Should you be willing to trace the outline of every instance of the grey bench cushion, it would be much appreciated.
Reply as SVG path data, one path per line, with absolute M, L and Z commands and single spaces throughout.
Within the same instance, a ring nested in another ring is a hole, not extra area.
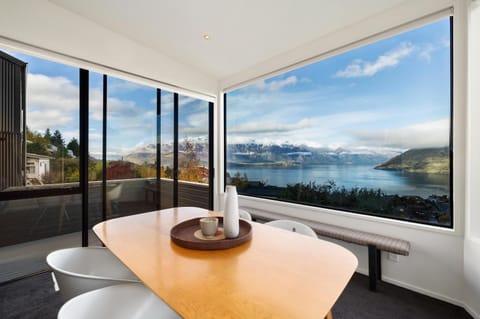
M 347 242 L 365 246 L 372 245 L 378 249 L 384 251 L 406 256 L 409 256 L 410 247 L 410 243 L 407 241 L 386 236 L 357 230 L 333 225 L 308 221 L 296 218 L 291 219 L 306 224 L 315 230 L 318 235 L 340 240 Z M 244 209 L 246 209 L 255 217 L 266 220 L 272 220 L 276 218 L 272 213 L 250 207 Z
M 377 249 L 384 251 L 407 256 L 409 255 L 410 248 L 410 244 L 408 241 L 371 233 L 347 228 L 326 224 L 315 223 L 313 228 L 319 235 L 365 246 L 372 245 L 376 246 Z

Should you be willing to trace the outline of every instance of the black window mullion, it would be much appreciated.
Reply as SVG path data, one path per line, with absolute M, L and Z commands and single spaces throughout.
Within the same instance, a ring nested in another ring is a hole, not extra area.
M 450 85 L 450 123 L 449 146 L 450 176 L 449 180 L 450 192 L 451 222 L 450 227 L 453 228 L 454 226 L 454 210 L 453 181 L 453 172 L 454 168 L 453 161 L 454 161 L 453 146 L 454 110 L 454 97 L 453 93 L 454 89 L 454 48 L 453 30 L 454 26 L 453 21 L 453 16 L 450 16 L 449 23 L 450 21 Z
M 224 191 L 225 191 L 227 183 L 227 95 L 225 92 L 223 95 L 223 125 L 224 135 L 223 133 L 224 141 L 223 159 L 224 167 L 224 181 L 223 185 L 224 187 Z
M 80 77 L 79 81 L 80 89 L 80 96 L 79 100 L 80 106 L 80 125 L 79 123 L 80 129 L 79 140 L 80 144 L 79 149 L 79 158 L 80 190 L 82 194 L 82 246 L 84 247 L 88 246 L 88 133 L 89 125 L 88 121 L 89 113 L 89 71 L 84 69 L 80 69 Z
M 173 206 L 176 207 L 178 206 L 178 161 L 179 143 L 178 139 L 179 127 L 178 123 L 179 117 L 178 93 L 174 93 L 174 136 L 173 147 L 174 145 L 173 154 L 173 180 L 174 178 L 173 185 Z
M 102 112 L 103 110 L 102 121 L 102 221 L 106 220 L 107 204 L 107 113 L 107 107 L 108 105 L 107 100 L 108 88 L 107 84 L 108 82 L 107 75 L 103 74 L 103 107 Z
M 208 167 L 209 175 L 208 173 L 209 200 L 208 205 L 209 209 L 213 210 L 214 206 L 213 195 L 213 190 L 215 174 L 214 163 L 214 107 L 214 103 L 209 101 L 208 113 L 209 111 L 209 127 L 208 131 L 209 151 L 209 160 Z
M 156 142 L 157 142 L 156 149 L 156 192 L 157 196 L 153 196 L 156 200 L 156 209 L 160 209 L 161 204 L 160 202 L 161 198 L 160 194 L 161 176 L 161 89 L 157 89 L 157 107 L 156 114 L 157 118 L 156 125 L 156 133 L 157 131 Z

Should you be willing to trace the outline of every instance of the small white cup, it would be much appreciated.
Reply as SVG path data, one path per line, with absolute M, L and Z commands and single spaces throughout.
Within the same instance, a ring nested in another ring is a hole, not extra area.
M 214 236 L 217 231 L 218 227 L 218 218 L 214 217 L 206 217 L 200 219 L 200 227 L 203 235 L 207 237 L 211 237 Z

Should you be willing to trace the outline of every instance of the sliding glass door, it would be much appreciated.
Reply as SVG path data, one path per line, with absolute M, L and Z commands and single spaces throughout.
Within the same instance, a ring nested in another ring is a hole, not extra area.
M 210 196 L 209 179 L 210 169 L 209 160 L 210 156 L 209 131 L 209 102 L 184 96 L 179 96 L 178 107 L 178 206 L 199 206 L 205 208 L 209 208 L 209 200 Z
M 45 256 L 50 252 L 61 248 L 102 244 L 91 233 L 91 227 L 101 220 L 177 206 L 197 206 L 212 209 L 212 121 L 213 103 L 185 96 L 153 87 L 18 53 L 0 51 L 0 193 L 0 284 L 46 270 Z

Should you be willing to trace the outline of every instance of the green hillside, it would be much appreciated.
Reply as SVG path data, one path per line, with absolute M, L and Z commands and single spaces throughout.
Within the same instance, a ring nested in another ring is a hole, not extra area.
M 375 167 L 375 169 L 401 171 L 416 173 L 441 174 L 449 174 L 450 167 L 449 162 L 449 147 L 443 147 L 441 148 L 434 148 L 412 149 L 392 158 L 385 162 Z

